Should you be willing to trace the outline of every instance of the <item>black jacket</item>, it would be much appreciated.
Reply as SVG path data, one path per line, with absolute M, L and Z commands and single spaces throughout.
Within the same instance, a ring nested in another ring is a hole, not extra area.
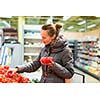
M 73 74 L 74 74 L 73 65 L 73 58 L 71 49 L 68 46 L 68 42 L 65 40 L 60 36 L 58 39 L 51 44 L 46 46 L 43 48 L 42 48 L 40 53 L 36 60 L 31 63 L 18 68 L 18 72 L 34 72 L 41 67 L 42 67 L 42 71 L 43 73 L 41 77 L 40 83 L 63 83 L 65 82 L 65 78 L 69 79 L 72 78 Z M 42 65 L 40 62 L 41 57 L 47 57 L 45 56 L 49 56 L 53 57 L 53 58 L 55 62 L 54 66 L 50 67 L 46 66 L 47 65 Z M 47 75 L 44 74 L 46 73 Z

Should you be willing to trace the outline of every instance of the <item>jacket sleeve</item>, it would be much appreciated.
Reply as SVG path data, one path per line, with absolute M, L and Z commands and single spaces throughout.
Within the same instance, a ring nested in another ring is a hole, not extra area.
M 74 73 L 73 66 L 73 60 L 72 51 L 70 49 L 66 49 L 63 53 L 62 58 L 62 65 L 59 64 L 55 62 L 53 66 L 51 68 L 54 73 L 58 76 L 64 79 L 68 79 L 72 78 L 72 77 Z
M 35 60 L 31 63 L 24 65 L 19 65 L 15 68 L 17 68 L 17 72 L 19 73 L 28 72 L 34 72 L 39 69 L 41 65 L 40 60 L 40 55 L 35 59 L 37 60 Z

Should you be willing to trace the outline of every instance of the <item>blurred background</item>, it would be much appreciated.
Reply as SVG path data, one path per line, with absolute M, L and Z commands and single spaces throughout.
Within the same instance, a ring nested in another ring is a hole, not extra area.
M 25 24 L 40 25 L 47 23 L 53 23 L 51 22 L 56 23 L 62 23 L 63 25 L 64 31 L 77 32 L 84 32 L 94 30 L 99 28 L 100 26 L 100 16 L 24 16 L 25 18 Z M 18 17 L 20 16 L 8 16 L 8 17 L 3 16 L 1 17 L 0 18 L 0 28 L 7 27 L 14 27 L 18 29 Z

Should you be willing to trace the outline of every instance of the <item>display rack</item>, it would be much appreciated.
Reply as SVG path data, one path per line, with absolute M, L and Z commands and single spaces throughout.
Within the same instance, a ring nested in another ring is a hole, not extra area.
M 3 31 L 3 37 L 4 41 L 2 42 L 7 43 L 18 42 L 18 33 L 16 28 L 4 28 L 2 29 Z
M 75 54 L 76 56 L 75 51 L 75 44 L 76 40 L 68 40 L 68 45 L 71 49 L 73 54 L 73 61 L 75 61 Z M 73 62 L 74 64 L 76 63 L 74 62 Z
M 43 48 L 43 45 L 41 39 L 40 31 L 41 29 L 41 25 L 25 25 L 23 26 L 24 38 L 24 63 L 30 62 L 34 60 L 38 55 L 41 49 L 42 46 Z
M 75 67 L 76 67 L 81 70 L 85 72 L 99 80 L 100 80 L 100 45 L 99 45 L 97 40 L 91 40 L 89 41 L 77 41 L 75 47 L 75 54 L 76 52 L 75 59 Z
M 8 65 L 12 68 L 16 67 L 18 65 L 22 65 L 23 63 L 22 59 L 23 61 L 23 52 L 22 54 L 23 49 L 22 44 L 10 44 L 6 43 L 8 44 L 5 43 L 2 47 L 1 49 L 1 53 L 0 58 L 0 60 L 1 58 L 0 63 L 2 66 L 7 65 Z
M 0 31 L 0 58 L 1 56 L 1 52 L 2 46 L 6 43 L 10 43 L 8 44 L 12 43 L 10 44 L 14 43 L 18 43 L 18 33 L 16 28 L 1 28 Z M 1 58 L 0 60 L 1 62 Z

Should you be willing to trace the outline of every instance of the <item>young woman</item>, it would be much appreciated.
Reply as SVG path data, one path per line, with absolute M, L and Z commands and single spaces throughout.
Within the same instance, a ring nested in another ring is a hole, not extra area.
M 58 24 L 54 25 L 55 24 L 46 24 L 42 26 L 41 31 L 42 42 L 43 42 L 45 46 L 43 47 L 45 48 L 42 48 L 40 53 L 36 60 L 35 59 L 32 63 L 19 67 L 21 66 L 17 66 L 16 68 L 18 73 L 27 72 L 34 72 L 40 68 L 41 66 L 42 68 L 42 73 L 43 71 L 41 78 L 40 83 L 65 83 L 65 79 L 69 79 L 72 78 L 73 74 L 74 74 L 73 65 L 73 60 L 72 53 L 69 47 L 68 46 L 68 42 L 65 40 L 64 40 L 62 36 L 59 36 L 59 33 L 62 26 Z

